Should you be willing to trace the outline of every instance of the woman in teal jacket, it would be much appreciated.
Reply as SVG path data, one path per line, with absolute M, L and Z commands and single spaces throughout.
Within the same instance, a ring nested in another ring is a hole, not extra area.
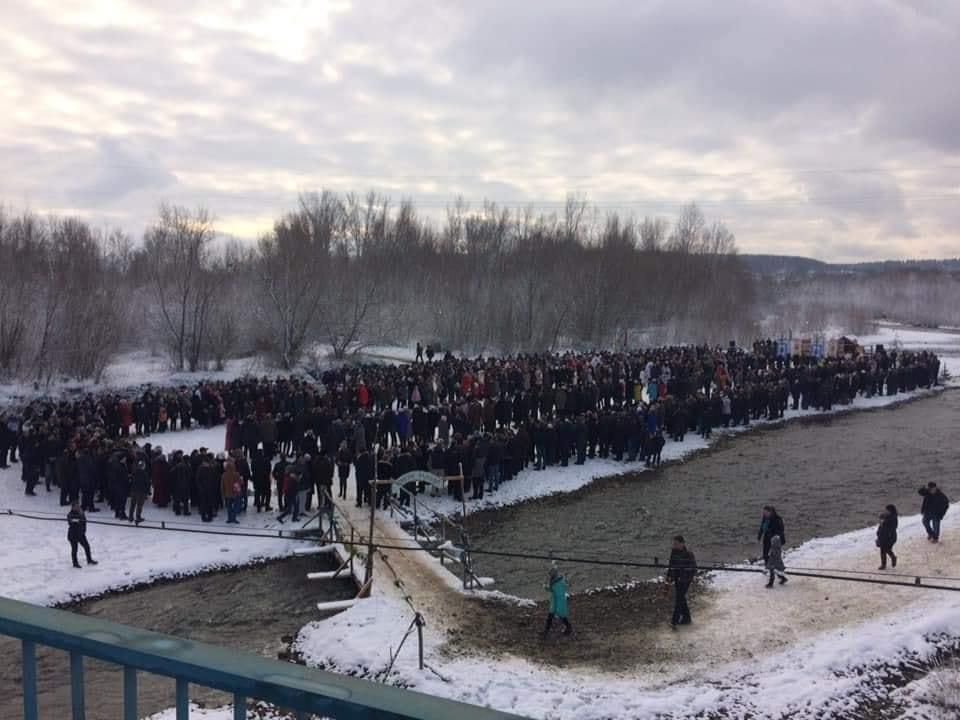
M 550 596 L 550 607 L 543 636 L 547 636 L 552 626 L 555 616 L 564 624 L 563 634 L 567 635 L 572 632 L 572 627 L 568 617 L 567 592 L 567 583 L 556 567 L 551 567 L 548 589 Z

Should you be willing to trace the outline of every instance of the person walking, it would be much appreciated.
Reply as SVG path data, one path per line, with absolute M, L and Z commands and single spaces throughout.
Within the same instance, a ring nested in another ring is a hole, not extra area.
M 773 535 L 770 540 L 770 545 L 768 555 L 766 562 L 766 567 L 769 572 L 769 579 L 766 588 L 769 589 L 773 588 L 775 576 L 779 577 L 779 583 L 782 585 L 789 581 L 785 574 L 785 568 L 782 557 L 782 543 L 779 535 Z
M 772 504 L 763 507 L 761 524 L 757 536 L 757 540 L 762 542 L 763 554 L 762 554 L 765 564 L 769 557 L 771 542 L 772 537 L 777 536 L 780 538 L 781 546 L 785 545 L 785 530 L 783 521 Z
M 693 552 L 688 549 L 683 535 L 677 535 L 673 537 L 667 580 L 674 582 L 674 608 L 671 625 L 675 630 L 678 625 L 689 625 L 692 621 L 691 615 L 687 600 L 687 594 L 696 572 L 696 561 Z
M 893 569 L 897 567 L 897 558 L 893 551 L 893 547 L 897 541 L 898 517 L 897 508 L 892 504 L 886 506 L 884 511 L 880 515 L 880 521 L 877 532 L 876 545 L 880 549 L 881 563 L 879 570 L 886 570 L 888 556 Z
M 949 507 L 949 499 L 939 488 L 936 483 L 931 481 L 926 487 L 920 488 L 918 492 L 923 498 L 921 509 L 922 521 L 928 537 L 928 541 L 935 543 L 939 542 L 941 522 Z
M 88 565 L 97 565 L 98 563 L 93 559 L 89 543 L 86 537 L 86 517 L 78 501 L 74 501 L 72 505 L 71 509 L 67 515 L 68 527 L 68 533 L 67 538 L 71 548 L 71 552 L 73 567 L 80 568 L 81 566 L 78 560 L 78 548 L 83 547 Z
M 572 626 L 568 618 L 567 584 L 565 579 L 556 566 L 552 566 L 550 571 L 547 589 L 550 595 L 550 604 L 543 636 L 545 640 L 552 627 L 555 617 L 564 625 L 563 635 L 568 635 L 572 633 Z
M 283 487 L 284 503 L 282 511 L 277 520 L 282 523 L 287 516 L 292 514 L 293 522 L 297 522 L 299 518 L 298 496 L 300 479 L 298 468 L 294 463 L 286 467 L 283 479 Z

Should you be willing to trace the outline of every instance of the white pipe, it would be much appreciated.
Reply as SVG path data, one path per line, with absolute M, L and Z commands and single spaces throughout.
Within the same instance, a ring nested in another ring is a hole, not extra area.
M 335 546 L 331 544 L 320 546 L 303 548 L 298 548 L 294 549 L 294 555 L 299 556 L 306 556 L 334 552 Z
M 324 612 L 329 611 L 341 610 L 350 608 L 360 600 L 360 598 L 348 599 L 350 600 L 334 601 L 317 603 L 317 609 Z
M 307 574 L 307 580 L 319 580 L 334 579 L 338 577 L 342 574 L 342 571 L 328 571 L 324 572 L 312 572 Z

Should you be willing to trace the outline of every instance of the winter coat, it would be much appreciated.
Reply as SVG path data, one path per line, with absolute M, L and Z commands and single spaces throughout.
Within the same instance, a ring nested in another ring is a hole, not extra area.
M 878 526 L 877 535 L 877 547 L 892 547 L 897 541 L 898 518 L 896 514 L 886 513 Z
M 669 561 L 670 568 L 668 572 L 668 578 L 679 584 L 689 584 L 693 580 L 696 570 L 696 562 L 694 554 L 686 549 L 681 550 L 672 550 Z
M 224 499 L 230 499 L 241 496 L 242 491 L 242 482 L 241 477 L 232 464 L 228 464 L 225 469 L 221 477 L 221 491 Z
M 176 462 L 171 471 L 173 495 L 177 500 L 184 501 L 189 499 L 191 490 L 192 469 L 185 460 L 181 459 Z
M 775 535 L 771 539 L 770 548 L 766 565 L 767 570 L 776 570 L 782 572 L 786 570 L 782 558 L 782 543 L 779 536 Z
M 769 540 L 776 536 L 780 538 L 781 544 L 785 544 L 785 527 L 782 519 L 777 513 L 771 513 L 768 517 L 762 520 L 760 529 L 757 537 L 758 541 L 763 540 Z
M 567 585 L 565 579 L 562 575 L 557 575 L 551 578 L 549 587 L 550 597 L 550 613 L 559 618 L 568 618 L 567 589 Z
M 930 492 L 927 488 L 921 488 L 919 494 L 923 496 L 921 511 L 923 515 L 929 515 L 942 520 L 946 513 L 949 507 L 949 499 L 942 491 L 935 493 Z
M 86 527 L 86 519 L 84 513 L 79 510 L 75 510 L 71 509 L 67 516 L 68 526 L 68 540 L 73 541 L 78 541 L 85 537 Z
M 135 497 L 146 497 L 150 492 L 150 474 L 142 460 L 137 466 L 133 473 L 130 488 L 130 494 Z

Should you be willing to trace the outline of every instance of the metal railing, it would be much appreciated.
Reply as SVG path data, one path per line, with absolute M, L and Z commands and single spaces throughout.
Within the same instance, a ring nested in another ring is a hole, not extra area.
M 507 713 L 446 700 L 406 690 L 248 654 L 231 649 L 144 630 L 70 612 L 36 606 L 0 597 L 0 634 L 20 639 L 22 646 L 23 707 L 25 720 L 38 720 L 36 646 L 43 645 L 68 652 L 70 657 L 72 720 L 85 720 L 84 658 L 91 658 L 119 665 L 123 667 L 123 720 L 137 720 L 137 671 L 173 678 L 176 683 L 175 703 L 177 720 L 189 719 L 188 691 L 191 683 L 233 694 L 233 718 L 247 720 L 246 700 L 260 700 L 291 711 L 300 720 L 314 714 L 339 720 L 451 720 L 487 720 L 519 718 Z

